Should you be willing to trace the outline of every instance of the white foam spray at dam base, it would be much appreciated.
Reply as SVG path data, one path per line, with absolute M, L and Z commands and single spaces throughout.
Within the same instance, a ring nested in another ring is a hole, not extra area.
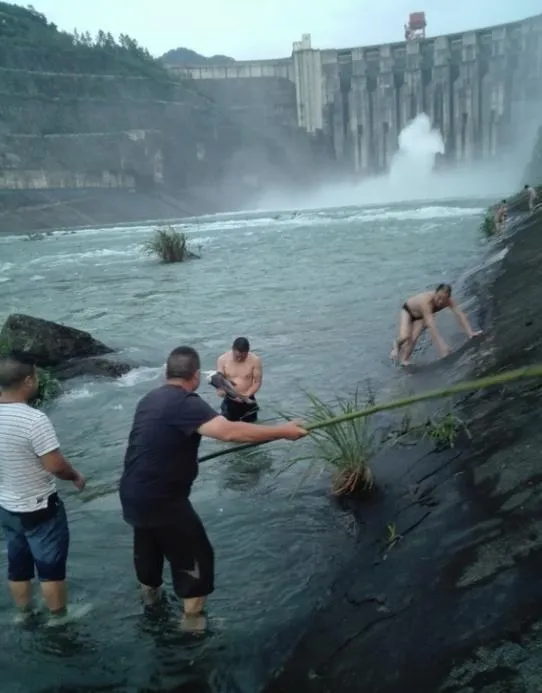
M 435 169 L 436 157 L 445 154 L 445 144 L 440 130 L 432 125 L 431 120 L 427 114 L 421 112 L 400 131 L 397 142 L 398 148 L 391 160 L 389 172 L 352 182 L 336 182 L 320 185 L 309 193 L 300 193 L 289 190 L 268 190 L 256 200 L 251 209 L 266 210 L 295 210 L 402 203 L 456 199 L 497 198 L 505 194 L 517 184 L 518 166 L 501 163 L 497 165 L 491 161 L 480 162 L 470 161 Z
M 400 132 L 398 139 L 399 148 L 393 157 L 388 178 L 390 185 L 395 188 L 399 186 L 404 187 L 407 181 L 409 185 L 426 182 L 432 173 L 435 165 L 436 154 L 445 154 L 445 145 L 440 131 L 433 128 L 430 120 L 426 113 L 421 113 Z

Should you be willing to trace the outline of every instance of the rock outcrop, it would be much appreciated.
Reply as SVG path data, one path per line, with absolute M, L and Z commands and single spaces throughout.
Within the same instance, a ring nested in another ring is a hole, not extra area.
M 30 356 L 39 367 L 51 370 L 56 378 L 65 379 L 81 375 L 98 375 L 117 377 L 129 371 L 135 366 L 111 356 L 105 359 L 105 355 L 114 355 L 114 350 L 93 337 L 90 333 L 44 319 L 22 314 L 11 314 L 7 319 L 0 333 L 0 344 L 8 346 L 11 351 L 24 353 Z
M 417 690 L 438 693 L 539 693 L 542 677 L 542 494 L 540 405 L 542 382 L 530 380 L 495 388 L 467 397 L 460 405 L 462 417 L 467 420 L 472 439 L 469 445 L 437 454 L 429 449 L 406 448 L 375 461 L 374 470 L 381 493 L 377 503 L 355 509 L 362 526 L 355 555 L 334 584 L 330 595 L 312 618 L 296 648 L 281 671 L 265 689 L 265 693 L 324 693 L 337 692 L 403 693 Z M 475 369 L 479 375 L 542 362 L 542 211 L 520 221 L 492 288 L 490 350 Z M 396 541 L 390 542 L 387 527 L 392 524 Z

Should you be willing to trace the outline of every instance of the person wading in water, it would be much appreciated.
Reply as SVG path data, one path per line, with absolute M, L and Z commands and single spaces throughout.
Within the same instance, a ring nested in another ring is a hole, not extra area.
M 119 490 L 124 519 L 133 529 L 133 551 L 136 576 L 141 586 L 143 599 L 146 604 L 156 603 L 160 597 L 164 559 L 170 563 L 174 591 L 185 606 L 181 624 L 184 630 L 201 631 L 207 626 L 203 613 L 206 597 L 214 591 L 214 552 L 203 525 L 189 499 L 192 485 L 198 474 L 198 449 L 202 435 L 225 442 L 258 443 L 281 439 L 295 441 L 308 433 L 296 422 L 268 426 L 229 421 L 221 416 L 196 393 L 200 383 L 200 357 L 192 347 L 182 346 L 173 350 L 167 359 L 165 384 L 149 392 L 138 402 L 129 438 Z
M 239 395 L 249 399 L 249 403 L 244 399 L 233 399 L 225 395 L 224 391 L 217 389 L 217 395 L 223 398 L 221 412 L 224 417 L 231 421 L 244 421 L 248 423 L 256 423 L 258 407 L 255 396 L 262 384 L 262 364 L 261 359 L 250 351 L 249 341 L 244 337 L 238 337 L 233 341 L 232 349 L 219 357 L 217 361 L 217 371 L 230 381 Z
M 474 337 L 482 333 L 472 329 L 467 318 L 451 297 L 452 287 L 447 284 L 440 284 L 435 291 L 429 291 L 418 294 L 410 298 L 403 304 L 400 315 L 399 335 L 390 354 L 390 359 L 399 359 L 400 365 L 409 365 L 409 359 L 416 344 L 425 329 L 429 330 L 432 340 L 437 347 L 441 357 L 445 357 L 451 351 L 440 335 L 436 327 L 433 315 L 449 307 L 457 318 L 459 323 L 469 338 Z
M 70 538 L 68 522 L 64 505 L 57 491 L 56 479 L 70 481 L 79 492 L 85 488 L 85 477 L 63 457 L 53 425 L 47 415 L 29 405 L 38 392 L 38 379 L 36 369 L 27 356 L 13 353 L 0 359 L 0 525 L 4 533 L 9 587 L 14 604 L 18 610 L 17 619 L 23 621 L 32 614 L 32 582 L 36 573 L 40 582 L 41 592 L 49 613 L 49 625 L 61 624 L 66 618 L 84 614 L 83 608 L 68 611 L 66 577 Z

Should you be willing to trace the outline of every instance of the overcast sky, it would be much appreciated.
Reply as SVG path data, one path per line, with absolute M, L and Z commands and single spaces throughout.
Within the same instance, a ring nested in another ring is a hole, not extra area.
M 428 35 L 436 35 L 512 21 L 542 12 L 542 0 L 389 0 L 28 0 L 17 4 L 31 4 L 62 29 L 88 31 L 93 35 L 100 29 L 113 34 L 127 33 L 158 56 L 172 48 L 187 47 L 205 55 L 220 53 L 239 59 L 262 59 L 290 56 L 293 41 L 299 39 L 302 33 L 311 33 L 314 48 L 340 48 L 403 40 L 403 27 L 411 11 L 425 10 Z

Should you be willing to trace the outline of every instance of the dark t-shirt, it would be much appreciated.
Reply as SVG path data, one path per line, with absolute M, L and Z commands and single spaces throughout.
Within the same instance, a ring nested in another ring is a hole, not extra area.
M 136 409 L 125 455 L 124 469 L 120 484 L 120 497 L 125 521 L 135 526 L 156 526 L 173 523 L 190 493 L 191 487 L 198 474 L 197 456 L 201 437 L 196 430 L 219 414 L 194 392 L 189 392 L 178 386 L 167 384 L 150 392 L 140 400 Z

